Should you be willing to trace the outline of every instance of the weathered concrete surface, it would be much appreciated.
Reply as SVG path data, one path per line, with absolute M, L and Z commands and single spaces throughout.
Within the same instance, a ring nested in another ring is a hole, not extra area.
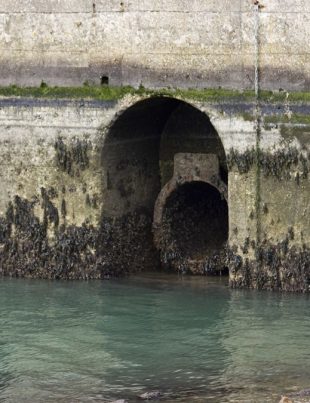
M 155 202 L 153 224 L 154 242 L 161 255 L 161 260 L 166 266 L 182 272 L 190 272 L 196 274 L 207 274 L 210 266 L 213 272 L 224 269 L 226 262 L 225 250 L 228 236 L 228 228 L 227 187 L 221 177 L 218 156 L 214 154 L 179 153 L 174 156 L 174 171 L 172 177 L 161 190 Z
M 254 88 L 254 71 L 256 59 L 256 45 L 258 46 L 261 87 L 269 89 L 305 90 L 309 88 L 310 78 L 309 38 L 310 34 L 310 8 L 307 0 L 274 0 L 262 1 L 264 7 L 259 10 L 259 34 L 255 36 L 255 7 L 252 0 L 197 0 L 193 1 L 181 0 L 158 1 L 150 0 L 113 1 L 95 0 L 70 0 L 63 2 L 52 0 L 39 0 L 15 1 L 0 0 L 0 85 L 38 85 L 43 81 L 51 85 L 80 85 L 85 81 L 100 84 L 102 77 L 108 77 L 110 84 L 130 84 L 136 86 L 143 85 L 147 87 L 201 87 Z
M 159 262 L 159 255 L 153 244 L 152 224 L 155 201 L 161 189 L 172 177 L 171 166 L 175 153 L 215 153 L 219 161 L 221 181 L 228 184 L 228 242 L 224 250 L 232 286 L 309 291 L 310 206 L 309 201 L 309 104 L 261 105 L 262 115 L 258 126 L 255 117 L 255 105 L 225 102 L 213 103 L 186 103 L 176 99 L 160 97 L 146 99 L 136 96 L 113 102 L 89 101 L 62 101 L 6 98 L 0 100 L 0 270 L 5 275 L 53 278 L 100 278 L 155 267 Z

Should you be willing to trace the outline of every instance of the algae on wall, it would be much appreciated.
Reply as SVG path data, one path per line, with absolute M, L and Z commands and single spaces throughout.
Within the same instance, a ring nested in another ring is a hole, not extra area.
M 153 146 L 136 147 L 136 152 L 144 157 L 139 159 L 128 145 L 133 138 L 128 137 L 121 145 L 120 136 L 102 153 L 106 138 L 105 128 L 111 128 L 110 123 L 141 98 L 133 98 L 112 102 L 72 101 L 28 100 L 6 99 L 0 111 L 1 173 L 3 191 L 0 198 L 0 236 L 2 264 L 6 274 L 70 278 L 87 278 L 126 273 L 134 269 L 139 270 L 157 260 L 156 251 L 151 248 L 152 200 L 160 189 L 158 160 L 155 161 Z M 248 116 L 244 119 L 240 110 L 253 110 L 253 103 L 243 104 L 228 97 L 215 102 L 196 102 L 196 107 L 206 112 L 219 133 L 227 158 L 229 173 L 229 245 L 227 263 L 231 270 L 231 284 L 239 286 L 307 290 L 309 268 L 307 260 L 310 239 L 308 217 L 309 179 L 308 124 L 270 121 L 278 105 L 270 105 L 269 120 L 264 128 L 263 147 L 259 153 L 261 189 L 258 216 L 256 205 L 256 172 L 257 150 L 252 149 L 255 133 L 253 121 Z M 169 134 L 166 127 L 169 148 L 162 150 L 172 154 L 179 144 L 198 150 L 201 144 L 200 139 L 191 142 L 189 134 L 183 144 L 177 142 L 178 130 Z M 160 115 L 151 108 L 146 123 L 150 123 L 153 116 L 164 121 L 164 114 Z M 154 182 L 153 192 L 145 192 L 144 185 L 138 188 L 137 183 L 145 184 Z M 167 178 L 171 175 L 168 155 L 168 159 L 162 159 L 162 164 L 167 162 Z M 259 245 L 256 232 L 258 219 L 261 229 Z M 120 215 L 111 214 L 112 209 L 119 209 Z M 26 222 L 20 219 L 20 211 L 24 212 Z M 162 96 L 172 107 L 176 103 Z M 141 130 L 141 137 L 150 131 Z M 106 190 L 113 190 L 108 199 Z M 115 193 L 121 202 L 115 203 Z M 157 128 L 156 137 L 160 131 L 161 123 Z M 147 176 L 147 181 L 136 181 Z M 121 158 L 113 161 L 113 155 Z M 115 162 L 111 171 L 110 162 Z M 305 103 L 302 110 L 308 110 Z M 301 108 L 299 103 L 294 108 Z M 73 259 L 67 258 L 72 253 Z
M 309 245 L 310 235 L 310 210 L 309 199 L 310 189 L 309 178 L 310 158 L 309 141 L 299 141 L 306 138 L 299 133 L 307 133 L 308 125 L 298 126 L 294 137 L 294 128 L 291 126 L 289 139 L 283 135 L 282 126 L 279 130 L 280 140 L 274 149 L 270 147 L 259 150 L 258 157 L 256 149 L 249 149 L 244 152 L 230 150 L 228 157 L 228 164 L 231 171 L 230 175 L 240 178 L 240 184 L 229 191 L 244 190 L 245 183 L 247 183 L 249 174 L 255 169 L 255 165 L 259 163 L 260 181 L 260 188 L 258 210 L 253 207 L 249 217 L 254 226 L 251 234 L 244 231 L 239 239 L 238 228 L 230 240 L 230 250 L 229 257 L 231 285 L 235 287 L 245 287 L 275 289 L 306 292 L 310 292 L 310 269 L 309 265 L 310 251 Z M 259 230 L 259 235 L 255 236 L 255 225 Z M 269 136 L 267 130 L 263 136 Z M 249 213 L 244 207 L 244 212 Z M 239 221 L 237 216 L 235 222 Z M 242 236 L 244 238 L 242 247 Z

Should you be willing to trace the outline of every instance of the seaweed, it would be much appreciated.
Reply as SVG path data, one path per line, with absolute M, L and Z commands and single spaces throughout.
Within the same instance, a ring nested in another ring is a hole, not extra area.
M 42 204 L 43 212 L 44 212 L 43 217 L 43 221 L 45 226 L 48 228 L 49 224 L 53 224 L 57 228 L 59 224 L 59 217 L 58 210 L 53 204 L 50 200 L 50 199 L 46 190 L 43 186 L 41 189 Z
M 244 152 L 239 152 L 233 149 L 230 150 L 227 156 L 227 163 L 229 170 L 236 168 L 240 174 L 246 174 L 258 163 L 262 174 L 266 177 L 274 177 L 279 180 L 289 180 L 293 177 L 292 173 L 297 172 L 294 176 L 295 180 L 299 185 L 300 179 L 307 179 L 308 177 L 310 160 L 309 154 L 305 155 L 303 151 L 289 146 L 288 148 L 275 151 L 275 152 L 260 151 L 257 158 L 255 148 L 249 149 Z
M 61 137 L 59 137 L 56 141 L 54 146 L 56 153 L 56 159 L 58 167 L 63 171 L 68 173 L 69 174 L 71 173 L 72 161 L 71 153 L 68 150 L 66 145 Z
M 248 173 L 255 163 L 256 159 L 256 153 L 255 149 L 248 149 L 244 152 L 242 153 L 237 151 L 232 148 L 229 152 L 227 156 L 227 166 L 230 171 L 235 165 L 240 173 L 243 174 Z
M 66 202 L 65 199 L 62 199 L 61 206 L 61 215 L 64 220 L 67 214 Z
M 84 170 L 89 167 L 89 161 L 88 152 L 90 148 L 89 142 L 85 139 L 81 140 L 76 138 L 73 139 L 69 146 L 64 143 L 62 137 L 58 137 L 54 145 L 56 153 L 56 161 L 57 165 L 62 171 L 67 173 L 72 176 L 77 173 L 77 169 L 74 171 L 74 167 Z
M 246 259 L 237 254 L 236 249 L 229 248 L 227 256 L 228 261 L 227 263 L 230 273 L 230 285 L 234 288 L 247 288 L 303 292 L 310 292 L 310 272 L 309 268 L 310 254 L 310 249 L 307 245 L 299 246 L 290 243 L 294 240 L 294 229 L 290 227 L 285 238 L 281 241 L 275 244 L 265 239 L 260 244 L 255 246 L 255 260 Z
M 42 222 L 34 213 L 34 205 L 40 201 L 29 201 L 18 196 L 8 206 L 5 217 L 0 218 L 0 265 L 2 275 L 18 277 L 46 278 L 51 279 L 81 279 L 102 278 L 125 275 L 130 272 L 141 270 L 146 267 L 153 267 L 158 255 L 153 245 L 151 228 L 152 220 L 152 215 L 145 211 L 137 211 L 118 218 L 102 217 L 100 228 L 98 230 L 86 222 L 80 226 L 68 225 L 59 225 L 59 214 L 57 208 L 53 205 L 45 188 L 41 188 L 41 206 L 43 214 Z M 61 208 L 61 214 L 65 219 L 66 211 L 66 204 L 63 198 Z M 49 237 L 52 230 L 53 236 Z

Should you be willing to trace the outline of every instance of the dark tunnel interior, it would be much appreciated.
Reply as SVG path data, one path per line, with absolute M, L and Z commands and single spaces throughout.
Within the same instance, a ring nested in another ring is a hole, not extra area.
M 137 245 L 132 245 L 138 236 L 141 241 L 141 251 L 136 253 L 131 263 L 132 267 L 143 267 L 143 262 L 151 262 L 156 253 L 150 252 L 150 258 L 145 256 L 155 245 L 149 245 L 152 236 L 152 220 L 155 202 L 163 186 L 171 179 L 173 172 L 174 156 L 178 153 L 187 153 L 214 154 L 218 156 L 222 181 L 227 184 L 227 170 L 225 154 L 221 139 L 206 114 L 189 104 L 177 99 L 165 97 L 156 97 L 137 102 L 119 115 L 107 133 L 102 152 L 103 178 L 103 219 L 114 220 L 113 229 L 115 242 L 122 238 L 122 247 L 110 245 L 113 250 L 122 250 L 129 257 L 132 249 L 137 251 Z M 228 210 L 226 201 L 222 200 L 218 191 L 205 183 L 192 183 L 182 187 L 173 194 L 167 204 L 165 213 L 167 228 L 167 238 L 173 238 L 173 243 L 186 258 L 199 259 L 222 247 L 227 240 L 228 226 Z M 153 269 L 160 261 L 151 263 Z M 141 257 L 142 264 L 134 263 Z

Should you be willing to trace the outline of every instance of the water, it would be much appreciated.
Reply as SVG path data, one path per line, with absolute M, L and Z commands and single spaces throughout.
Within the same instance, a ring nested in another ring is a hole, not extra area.
M 226 280 L 155 275 L 108 281 L 72 282 L 8 279 L 0 279 L 0 402 L 104 402 L 123 397 L 134 403 L 137 395 L 149 390 L 160 389 L 164 394 L 164 401 L 201 402 L 277 402 L 281 394 L 310 387 L 310 296 L 304 295 L 232 290 L 227 287 Z

